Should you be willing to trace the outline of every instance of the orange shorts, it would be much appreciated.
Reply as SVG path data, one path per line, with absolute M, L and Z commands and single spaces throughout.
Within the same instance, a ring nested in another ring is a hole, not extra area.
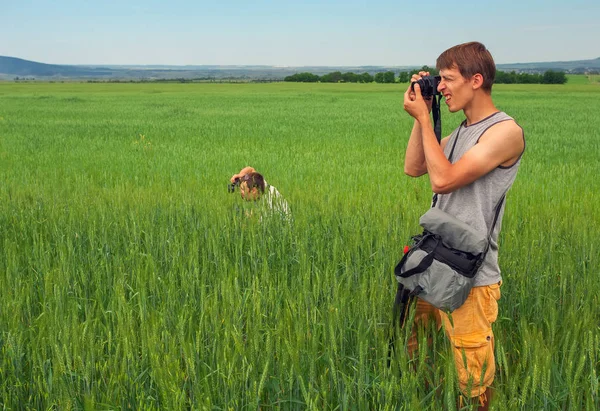
M 497 302 L 500 298 L 500 283 L 486 286 L 474 287 L 463 305 L 449 315 L 437 309 L 421 299 L 417 299 L 415 318 L 415 323 L 408 344 L 408 349 L 411 354 L 417 347 L 416 325 L 420 322 L 426 323 L 430 318 L 434 318 L 439 327 L 443 325 L 452 345 L 454 359 L 461 391 L 466 397 L 478 397 L 484 394 L 486 389 L 493 383 L 495 371 L 494 344 L 494 337 L 491 326 L 495 322 L 498 312 L 498 306 Z

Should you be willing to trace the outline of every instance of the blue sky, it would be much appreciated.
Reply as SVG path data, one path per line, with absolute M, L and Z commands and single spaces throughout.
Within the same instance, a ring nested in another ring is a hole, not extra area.
M 437 56 L 448 47 L 467 41 L 479 40 L 489 48 L 498 64 L 509 63 L 588 59 L 600 57 L 600 1 L 506 0 L 489 4 L 483 1 L 444 2 L 432 0 L 421 3 L 383 0 L 364 1 L 354 0 L 289 1 L 259 0 L 250 1 L 230 0 L 195 1 L 179 0 L 162 1 L 152 0 L 110 0 L 91 2 L 83 0 L 0 0 L 0 54 L 53 64 L 148 64 L 191 65 L 214 64 L 228 65 L 333 66 L 388 65 L 392 66 L 434 64 Z

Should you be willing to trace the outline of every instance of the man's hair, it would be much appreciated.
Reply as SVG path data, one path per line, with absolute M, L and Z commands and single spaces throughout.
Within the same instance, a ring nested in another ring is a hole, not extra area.
M 242 178 L 242 182 L 246 182 L 247 188 L 250 190 L 256 186 L 262 195 L 265 190 L 265 184 L 264 177 L 260 173 L 256 172 L 252 172 L 247 174 Z
M 473 76 L 478 73 L 483 76 L 483 82 L 482 89 L 490 93 L 495 79 L 496 67 L 492 55 L 482 43 L 476 42 L 469 42 L 460 44 L 446 50 L 437 58 L 436 65 L 437 70 L 457 68 L 463 77 L 469 79 Z

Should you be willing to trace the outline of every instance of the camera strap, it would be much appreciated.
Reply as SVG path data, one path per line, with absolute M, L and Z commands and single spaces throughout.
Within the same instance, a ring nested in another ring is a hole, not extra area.
M 435 95 L 431 98 L 433 99 L 432 104 L 432 111 L 434 126 L 434 130 L 438 143 L 442 142 L 441 141 L 441 115 L 440 111 L 441 101 L 442 95 L 437 96 Z

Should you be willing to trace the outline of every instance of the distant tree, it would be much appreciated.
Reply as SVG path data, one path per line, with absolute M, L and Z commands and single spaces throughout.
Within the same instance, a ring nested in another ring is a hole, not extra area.
M 544 74 L 532 73 L 516 73 L 514 70 L 509 73 L 501 71 L 496 71 L 495 84 L 563 84 L 567 82 L 567 78 L 565 72 L 556 72 L 548 69 Z
M 310 73 L 306 73 L 306 82 L 319 82 L 321 77 L 315 74 Z
M 438 70 L 435 68 L 430 67 L 426 65 L 424 65 L 419 69 L 415 69 L 409 72 L 409 79 L 413 74 L 417 74 L 422 71 L 427 72 L 429 72 L 431 76 L 438 75 L 439 75 L 439 70 Z
M 358 74 L 351 72 L 342 73 L 338 71 L 320 76 L 307 72 L 293 74 L 285 77 L 282 81 L 289 82 L 319 82 L 328 83 L 326 82 L 335 83 L 339 82 L 356 83 L 371 83 L 374 81 L 374 77 L 370 73 L 366 72 Z M 394 78 L 394 72 L 387 72 L 385 73 L 379 73 L 379 82 L 393 82 Z
M 520 73 L 516 75 L 516 80 L 515 82 L 519 84 L 538 84 L 542 82 L 542 78 L 539 74 L 531 73 Z
M 383 73 L 383 82 L 386 83 L 395 83 L 395 73 L 392 71 L 388 71 Z
M 344 82 L 351 83 L 355 83 L 359 82 L 359 76 L 356 74 L 352 72 L 347 72 L 342 74 L 342 81 Z
M 336 83 L 340 82 L 342 79 L 342 73 L 338 71 L 330 73 L 321 76 L 321 82 L 325 82 Z
M 333 83 L 334 82 L 336 83 L 341 81 L 342 79 L 342 73 L 338 71 L 331 73 L 331 78 Z
M 506 72 L 501 71 L 497 71 L 495 77 L 494 83 L 499 84 L 506 84 L 507 82 L 508 76 Z
M 386 71 L 388 72 L 380 72 L 376 73 L 374 78 L 375 82 L 380 83 L 394 83 L 395 81 L 395 73 L 391 71 Z
M 308 72 L 304 72 L 300 73 L 297 73 L 293 75 L 288 76 L 284 78 L 284 81 L 289 82 L 317 82 L 321 79 L 320 78 L 319 76 Z
M 409 72 L 400 72 L 398 76 L 398 82 L 403 83 L 407 83 L 410 81 L 410 77 Z
M 360 77 L 360 82 L 365 83 L 372 83 L 374 80 L 373 76 L 370 73 L 366 72 L 359 75 Z
M 567 78 L 564 72 L 556 72 L 552 70 L 548 70 L 543 74 L 542 79 L 542 83 L 545 84 L 564 84 L 567 82 Z
M 496 71 L 495 83 L 500 84 L 512 84 L 517 82 L 517 75 L 515 71 L 509 72 L 511 73 L 500 71 Z
M 429 72 L 431 76 L 432 75 L 437 75 L 439 74 L 439 70 L 436 70 L 438 69 L 434 67 L 430 67 L 426 65 L 425 65 L 419 70 L 422 71 Z

